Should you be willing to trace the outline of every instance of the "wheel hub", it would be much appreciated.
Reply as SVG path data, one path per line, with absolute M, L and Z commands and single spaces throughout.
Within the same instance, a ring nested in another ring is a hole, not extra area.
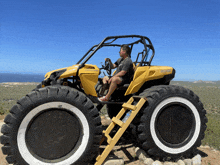
M 35 117 L 30 123 L 26 132 L 26 136 L 25 136 L 28 149 L 35 157 L 39 157 L 48 160 L 52 160 L 61 158 L 69 154 L 77 145 L 81 139 L 81 132 L 82 128 L 81 124 L 76 116 L 72 113 L 66 110 L 56 109 L 54 108 L 49 110 L 44 111 Z
M 156 132 L 158 136 L 164 144 L 170 146 L 174 147 L 178 147 L 181 143 L 184 143 L 191 135 L 192 137 L 193 127 L 194 123 L 195 125 L 194 117 L 192 112 L 186 105 L 176 104 L 172 104 L 174 103 L 171 104 L 166 106 L 162 109 L 161 110 L 157 117 L 155 125 L 156 129 Z

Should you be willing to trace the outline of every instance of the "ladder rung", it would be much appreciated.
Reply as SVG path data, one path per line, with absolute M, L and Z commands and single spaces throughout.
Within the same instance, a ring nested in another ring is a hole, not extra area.
M 112 139 L 109 134 L 107 134 L 105 130 L 103 132 L 105 136 L 107 139 L 107 143 L 110 144 L 112 140 Z
M 122 121 L 115 117 L 114 118 L 113 116 L 112 121 L 117 124 L 121 127 L 122 127 L 124 123 Z
M 125 103 L 121 106 L 124 108 L 129 109 L 134 111 L 136 108 L 136 106 L 126 103 Z

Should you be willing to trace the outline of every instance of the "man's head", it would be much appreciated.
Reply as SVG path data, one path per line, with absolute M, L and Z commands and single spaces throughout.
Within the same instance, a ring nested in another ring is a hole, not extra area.
M 119 52 L 121 57 L 126 58 L 128 56 L 130 56 L 131 50 L 129 46 L 127 45 L 122 45 L 120 51 L 121 52 Z

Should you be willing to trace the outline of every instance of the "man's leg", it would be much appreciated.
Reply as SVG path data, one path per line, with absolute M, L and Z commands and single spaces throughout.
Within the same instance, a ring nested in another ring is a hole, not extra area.
M 106 98 L 108 101 L 111 95 L 117 87 L 117 85 L 121 83 L 122 81 L 123 80 L 119 77 L 113 77 L 110 85 L 109 90 L 106 96 Z
M 103 78 L 102 82 L 103 80 L 103 85 L 101 90 L 100 95 L 104 95 L 105 90 L 108 88 L 109 84 L 108 83 L 109 78 L 110 77 L 107 76 L 103 77 Z

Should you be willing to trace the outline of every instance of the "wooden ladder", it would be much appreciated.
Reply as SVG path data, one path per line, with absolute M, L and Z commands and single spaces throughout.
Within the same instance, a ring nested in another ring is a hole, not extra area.
M 103 136 L 100 142 L 100 146 L 105 139 L 106 139 L 108 144 L 102 153 L 102 154 L 97 157 L 95 165 L 101 165 L 104 161 L 123 134 L 127 128 L 133 120 L 146 101 L 146 98 L 141 97 L 137 96 L 132 96 L 127 102 L 122 105 L 122 109 L 120 111 L 117 115 L 117 116 L 112 118 L 112 121 L 106 130 L 103 131 Z M 129 117 L 125 123 L 121 121 L 121 117 L 125 114 L 124 113 L 128 112 L 128 110 L 130 110 L 132 111 Z M 112 130 L 116 125 L 116 124 L 120 126 L 120 127 L 116 133 L 113 138 L 109 135 Z M 132 105 L 132 104 L 134 100 L 136 100 L 139 102 L 135 105 Z

